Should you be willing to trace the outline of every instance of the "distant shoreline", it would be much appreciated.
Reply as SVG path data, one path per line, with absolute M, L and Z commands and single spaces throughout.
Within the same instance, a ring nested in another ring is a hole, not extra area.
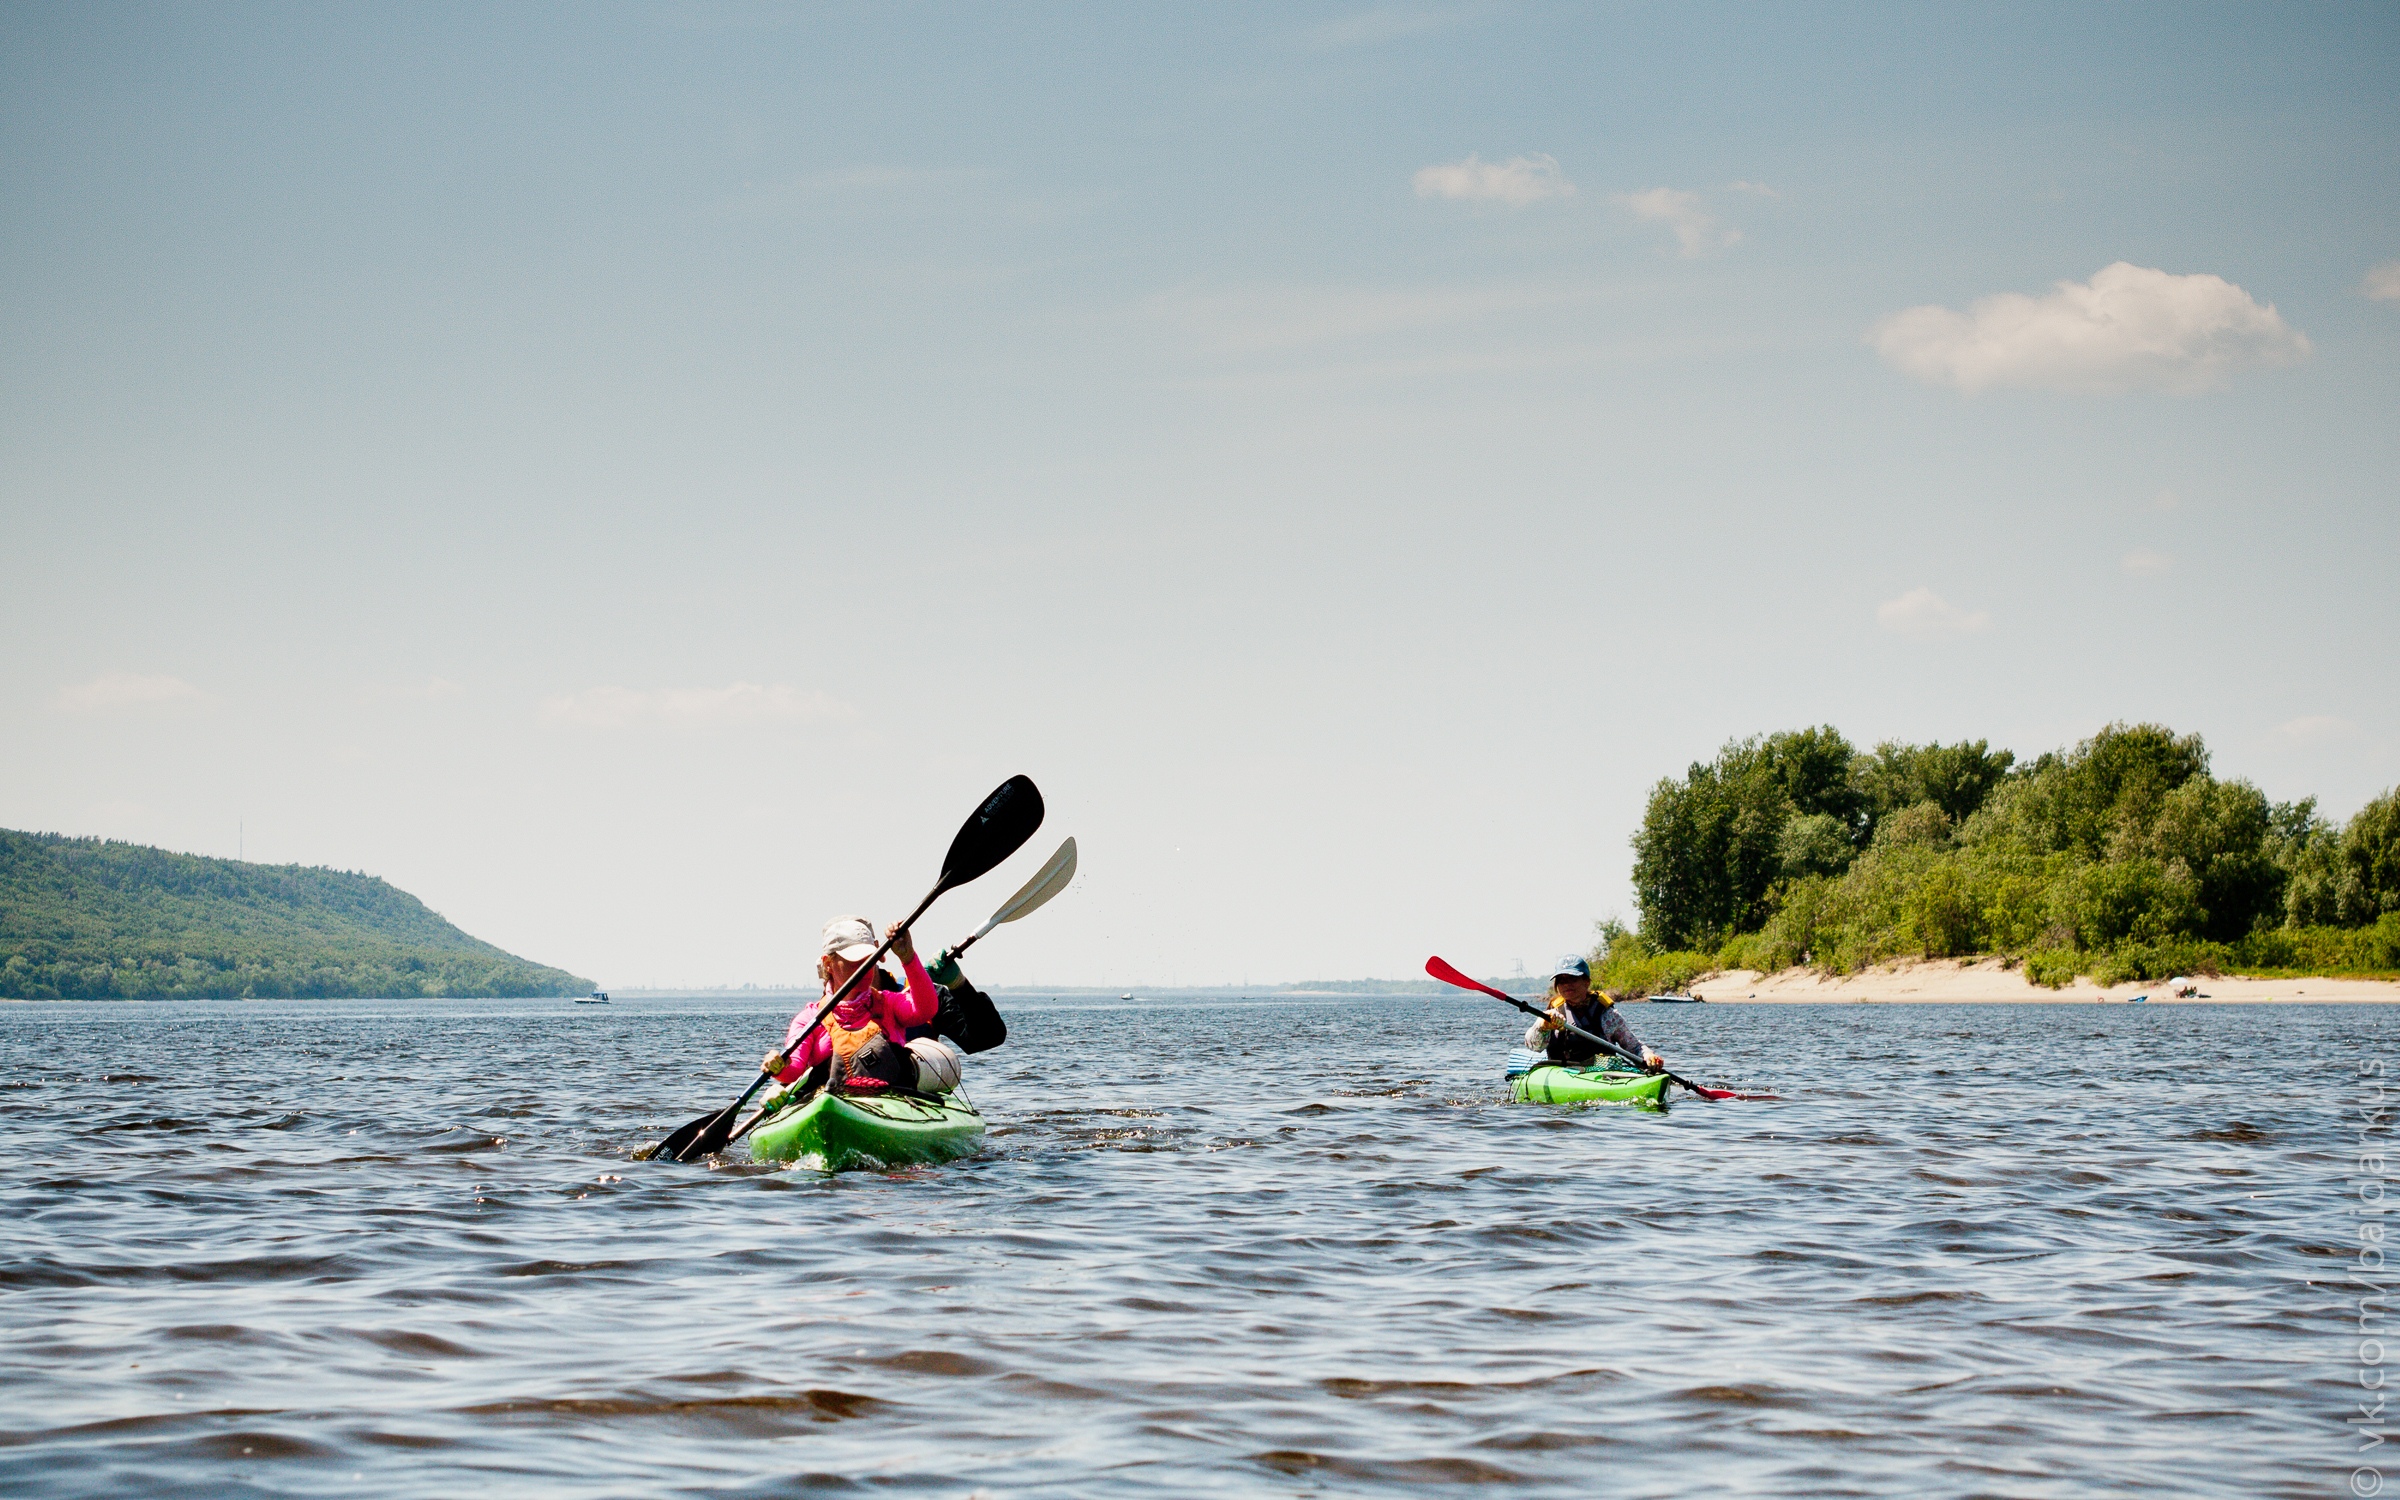
M 1933 961 L 1887 966 L 1837 976 L 1802 967 L 1769 974 L 1743 970 L 1718 972 L 1695 981 L 1690 992 L 1709 1004 L 2022 1004 L 2125 1003 L 2140 995 L 2153 1004 L 2263 1004 L 2400 1003 L 2400 980 L 2315 976 L 2198 978 L 2199 995 L 2176 1001 L 2161 983 L 2101 987 L 2082 980 L 2054 991 L 2025 981 L 2022 970 L 1987 961 Z M 1002 1000 L 1166 1000 L 1336 1000 L 1348 998 L 1477 999 L 1465 992 L 1404 981 L 1346 981 L 1340 990 L 1313 985 L 1183 986 L 996 986 L 987 991 Z M 816 996 L 815 990 L 762 988 L 620 987 L 609 992 L 617 999 L 719 999 L 801 1003 Z M 447 1004 L 497 999 L 566 1001 L 569 997 L 261 996 L 254 1000 L 286 1003 L 319 999 L 376 1003 Z M 59 1000 L 0 996 L 0 1004 L 139 1004 L 170 1000 L 239 1005 L 255 1001 L 187 996 Z M 1528 982 L 1513 989 L 1522 998 L 1536 1000 L 1541 992 Z
M 2400 981 L 2328 977 L 2194 977 L 2201 994 L 2190 1001 L 2177 1001 L 2167 994 L 2164 981 L 2098 986 L 2085 977 L 2055 990 L 2027 982 L 2022 967 L 2004 967 L 2000 959 L 1926 961 L 1874 967 L 1847 975 L 1829 975 L 1808 967 L 1771 973 L 1743 970 L 1727 971 L 1694 980 L 1690 991 L 1710 1003 L 2122 1003 L 2142 994 L 2151 1003 L 2400 1003 Z
M 1880 966 L 1845 975 L 1829 975 L 1805 966 L 1768 974 L 1745 970 L 1724 971 L 1695 979 L 1690 990 L 1709 1003 L 2120 1003 L 2145 994 L 2149 1003 L 2400 1003 L 2400 980 L 2318 976 L 2197 978 L 2201 994 L 2193 1001 L 2173 1001 L 2162 982 L 2098 986 L 2086 979 L 2052 990 L 2026 981 L 2023 968 L 1987 959 L 1924 961 Z M 1119 985 L 1011 985 L 987 987 L 989 993 L 1002 1000 L 1155 998 L 1246 999 L 1336 999 L 1361 996 L 1475 999 L 1465 992 L 1419 980 L 1355 980 L 1334 988 L 1325 981 L 1239 986 Z M 620 999 L 651 997 L 807 998 L 814 990 L 664 988 L 611 990 Z M 1539 998 L 1544 986 L 1529 978 L 1491 982 L 1528 1000 Z

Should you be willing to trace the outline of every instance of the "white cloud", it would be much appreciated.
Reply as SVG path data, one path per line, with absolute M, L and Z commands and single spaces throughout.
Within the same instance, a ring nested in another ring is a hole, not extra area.
M 2211 274 L 2177 275 L 2118 261 L 2095 274 L 2088 283 L 2061 281 L 2044 297 L 2007 293 L 1980 299 L 1964 313 L 1940 306 L 1913 307 L 1881 321 L 1868 338 L 1889 364 L 1917 378 L 1974 393 L 1998 385 L 2082 392 L 2153 388 L 2187 392 L 2210 388 L 2238 367 L 2286 365 L 2308 356 L 2309 341 L 2286 324 L 2272 305 L 2261 306 L 2242 288 Z
M 2122 570 L 2129 575 L 2141 577 L 2162 576 L 2173 570 L 2174 560 L 2171 556 L 2149 549 L 2137 549 L 2126 554 L 2122 560 Z
M 1782 197 L 1781 192 L 1764 183 L 1746 180 L 1738 180 L 1727 184 L 1728 190 L 1774 199 Z
M 196 701 L 206 696 L 190 684 L 173 676 L 109 672 L 86 683 L 59 689 L 60 705 L 74 712 L 93 712 L 123 708 Z
M 855 717 L 855 708 L 821 692 L 799 690 L 786 685 L 762 686 L 740 681 L 721 687 L 638 690 L 610 684 L 544 699 L 540 715 L 549 722 L 596 728 L 620 728 L 648 724 L 703 728 L 723 728 Z
M 1986 611 L 1969 612 L 1944 600 L 1928 587 L 1920 586 L 1878 606 L 1876 613 L 1878 624 L 1884 629 L 1900 635 L 1927 639 L 1951 637 L 1984 631 L 1989 627 L 1991 618 Z
M 1414 173 L 1413 184 L 1418 197 L 1500 202 L 1517 209 L 1548 198 L 1571 196 L 1577 189 L 1565 178 L 1555 158 L 1545 154 L 1515 157 L 1504 163 L 1485 163 L 1472 153 L 1464 162 L 1427 166 Z
M 1663 187 L 1617 196 L 1612 200 L 1642 221 L 1666 225 L 1675 234 L 1682 257 L 1691 258 L 1728 248 L 1740 240 L 1741 231 L 1725 227 L 1704 208 L 1699 194 Z
M 2362 283 L 2362 292 L 2370 299 L 2389 302 L 2400 302 L 2400 260 L 2393 260 L 2376 265 L 2366 273 Z
M 2313 715 L 2300 717 L 2279 726 L 2278 732 L 2290 739 L 2304 743 L 2317 742 L 2343 737 L 2354 731 L 2356 726 L 2346 719 L 2328 715 Z

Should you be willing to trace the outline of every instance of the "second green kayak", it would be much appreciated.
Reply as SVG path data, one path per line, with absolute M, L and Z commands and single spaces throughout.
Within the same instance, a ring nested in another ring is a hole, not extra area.
M 1609 1102 L 1661 1105 L 1669 1081 L 1665 1075 L 1630 1070 L 1575 1067 L 1552 1063 L 1541 1063 L 1510 1077 L 1512 1096 L 1518 1102 L 1564 1103 Z
M 963 1094 L 941 1096 L 840 1094 L 819 1091 L 765 1119 L 749 1137 L 753 1160 L 801 1162 L 829 1172 L 945 1161 L 970 1152 L 986 1129 L 984 1120 Z

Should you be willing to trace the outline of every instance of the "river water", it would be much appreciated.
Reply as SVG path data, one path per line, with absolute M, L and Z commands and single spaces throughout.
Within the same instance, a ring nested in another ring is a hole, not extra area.
M 782 1001 L 33 1004 L 1 1006 L 0 1493 L 17 1496 L 1317 1495 L 1321 1494 L 2338 1495 L 2400 1473 L 2396 1441 L 2359 1457 L 2360 1365 L 2352 1178 L 2365 1064 L 2400 1064 L 2400 1007 L 1639 1006 L 1627 1015 L 1686 1074 L 1783 1092 L 1786 1102 L 1567 1108 L 1506 1104 L 1498 1073 L 1521 1019 L 1487 1000 L 1009 1001 L 1011 1043 L 969 1061 L 968 1087 L 993 1124 L 977 1156 L 940 1167 L 855 1174 L 633 1163 L 631 1149 L 736 1091 L 789 1014 Z

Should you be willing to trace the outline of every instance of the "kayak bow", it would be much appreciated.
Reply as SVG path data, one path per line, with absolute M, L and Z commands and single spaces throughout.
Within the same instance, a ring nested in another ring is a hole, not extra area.
M 827 1172 L 947 1161 L 972 1151 L 986 1128 L 983 1118 L 963 1095 L 841 1094 L 820 1090 L 764 1119 L 749 1136 L 753 1160 L 803 1163 Z
M 1510 1071 L 1511 1097 L 1518 1102 L 1549 1103 L 1630 1103 L 1664 1108 L 1668 1077 L 1662 1073 L 1575 1066 L 1543 1061 L 1521 1072 Z

